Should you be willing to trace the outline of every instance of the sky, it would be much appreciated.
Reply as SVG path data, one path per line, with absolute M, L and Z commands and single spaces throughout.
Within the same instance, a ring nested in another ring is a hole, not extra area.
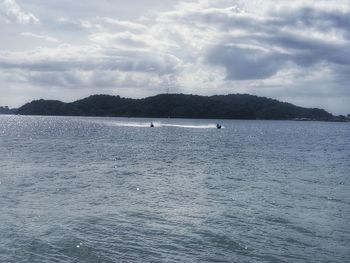
M 165 92 L 205 95 L 243 93 L 269 97 L 307 107 L 323 108 L 335 114 L 350 114 L 350 0 L 204 0 L 101 0 L 97 1 L 45 0 L 0 0 L 0 106 L 18 107 L 34 99 L 55 99 L 69 102 L 94 94 L 107 94 L 135 98 L 150 96 Z

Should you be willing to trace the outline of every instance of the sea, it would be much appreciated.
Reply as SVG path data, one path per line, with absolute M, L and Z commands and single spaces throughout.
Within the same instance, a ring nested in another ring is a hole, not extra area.
M 0 263 L 88 263 L 141 262 L 350 262 L 350 123 L 278 121 L 110 118 L 78 117 L 0 116 Z M 216 123 L 222 124 L 222 129 L 216 129 Z M 149 127 L 153 121 L 155 128 Z

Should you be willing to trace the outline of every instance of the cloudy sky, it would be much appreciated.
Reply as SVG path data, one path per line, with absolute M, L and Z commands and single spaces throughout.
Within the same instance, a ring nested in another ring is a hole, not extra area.
M 270 97 L 308 107 L 320 107 L 337 114 L 350 114 L 350 0 L 229 0 L 123 0 L 86 0 L 82 1 L 60 0 L 0 0 L 0 105 L 16 107 L 34 99 L 42 98 L 70 101 L 93 94 L 109 94 L 138 98 L 165 92 L 175 93 L 179 92 L 204 95 L 238 93 L 245 93 Z

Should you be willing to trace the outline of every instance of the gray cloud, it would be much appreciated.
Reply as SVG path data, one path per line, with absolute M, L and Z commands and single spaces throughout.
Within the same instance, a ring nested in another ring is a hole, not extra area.
M 80 70 L 82 71 L 105 70 L 116 70 L 130 72 L 147 72 L 161 74 L 168 74 L 176 71 L 177 64 L 180 62 L 173 56 L 165 54 L 160 54 L 157 56 L 152 52 L 145 50 L 114 49 L 108 50 L 95 47 L 81 47 L 61 46 L 56 49 L 40 49 L 35 52 L 8 52 L 0 53 L 0 68 L 7 69 L 20 69 L 28 71 L 57 72 Z
M 249 48 L 242 48 L 234 46 L 224 45 L 217 45 L 209 48 L 207 55 L 207 60 L 210 64 L 222 66 L 226 68 L 226 78 L 232 80 L 240 80 L 263 79 L 267 78 L 275 74 L 286 62 L 286 55 L 277 53 L 267 52 L 262 50 Z
M 204 25 L 217 27 L 221 29 L 216 36 L 215 43 L 207 48 L 206 61 L 211 64 L 224 67 L 227 73 L 226 78 L 232 80 L 266 79 L 272 76 L 292 63 L 304 68 L 312 67 L 318 63 L 327 63 L 328 67 L 336 71 L 340 65 L 344 68 L 350 67 L 350 52 L 348 47 L 350 43 L 347 38 L 350 31 L 350 12 L 337 10 L 327 11 L 305 8 L 296 9 L 277 13 L 272 11 L 263 17 L 243 13 L 234 9 L 221 9 L 212 8 L 203 10 L 192 10 L 188 12 L 170 14 L 172 18 L 179 22 L 194 26 L 198 28 Z
M 271 37 L 267 37 L 257 38 L 262 41 L 264 40 L 268 43 L 272 45 L 278 45 L 282 48 L 287 49 L 292 55 L 289 57 L 300 66 L 307 67 L 319 62 L 327 62 L 335 64 L 346 65 L 350 65 L 350 52 L 347 44 L 342 44 L 334 43 L 327 41 L 322 41 L 311 38 L 295 36 L 290 34 L 288 35 L 279 34 L 281 35 Z
M 274 13 L 273 15 L 279 17 L 278 22 L 276 25 L 281 26 L 287 25 L 292 26 L 303 26 L 316 28 L 321 31 L 334 30 L 342 31 L 348 35 L 350 31 L 350 12 L 347 10 L 318 10 L 314 8 L 307 7 L 305 8 L 301 8 L 297 10 L 286 11 L 282 14 Z

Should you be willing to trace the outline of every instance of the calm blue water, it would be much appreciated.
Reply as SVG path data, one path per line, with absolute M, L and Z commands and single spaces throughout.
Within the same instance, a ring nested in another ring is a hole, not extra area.
M 268 121 L 220 121 L 225 128 L 217 131 L 214 120 L 137 119 L 0 116 L 0 262 L 85 262 L 318 262 L 350 262 L 350 123 Z M 151 120 L 155 123 L 155 128 L 148 127 Z

